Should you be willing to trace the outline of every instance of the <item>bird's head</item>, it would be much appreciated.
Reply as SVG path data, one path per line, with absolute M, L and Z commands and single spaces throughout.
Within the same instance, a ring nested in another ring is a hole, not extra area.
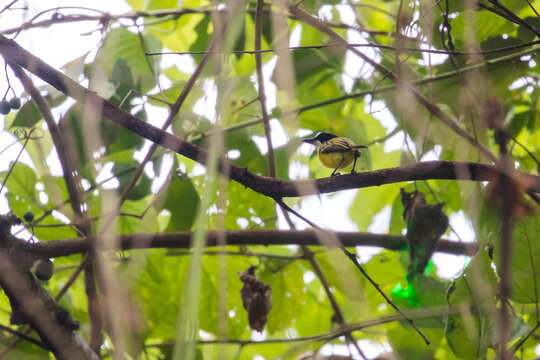
M 318 145 L 326 143 L 328 141 L 333 138 L 336 138 L 337 136 L 333 134 L 321 132 L 320 132 L 313 138 L 301 140 L 304 142 L 309 143 L 314 145 Z

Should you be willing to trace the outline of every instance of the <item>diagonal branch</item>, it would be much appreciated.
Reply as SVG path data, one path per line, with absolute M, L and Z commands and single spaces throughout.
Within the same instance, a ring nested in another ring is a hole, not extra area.
M 21 82 L 26 92 L 29 93 L 33 100 L 36 104 L 47 125 L 57 152 L 62 169 L 72 208 L 75 215 L 75 226 L 83 235 L 87 236 L 91 235 L 91 231 L 86 213 L 83 206 L 83 193 L 73 157 L 70 156 L 66 144 L 58 126 L 55 121 L 49 106 L 32 81 L 18 65 L 9 63 L 12 69 Z M 90 262 L 85 268 L 85 288 L 88 299 L 88 310 L 91 323 L 91 333 L 90 346 L 95 352 L 99 351 L 103 340 L 102 333 L 102 322 L 93 262 Z M 88 250 L 92 252 L 93 248 Z
M 478 181 L 492 181 L 497 178 L 500 171 L 498 167 L 485 164 L 464 162 L 438 161 L 422 162 L 397 168 L 385 169 L 362 173 L 311 180 L 297 181 L 284 181 L 254 174 L 225 159 L 221 159 L 219 169 L 222 174 L 261 194 L 274 198 L 301 196 L 332 192 L 340 190 L 365 187 L 407 181 L 434 179 L 454 179 Z M 205 165 L 208 157 L 206 150 L 140 120 L 115 106 L 95 93 L 88 90 L 23 49 L 13 41 L 0 36 L 0 52 L 8 61 L 16 63 L 32 72 L 43 80 L 69 96 L 82 103 L 100 104 L 105 117 L 137 134 L 179 154 Z M 525 190 L 540 192 L 540 177 L 512 170 L 508 175 Z
M 390 306 L 413 328 L 424 341 L 427 346 L 430 346 L 430 341 L 416 325 L 412 319 L 403 313 L 400 309 L 384 292 L 365 270 L 358 260 L 356 255 L 351 252 L 336 239 L 334 233 L 325 230 L 310 221 L 291 208 L 280 199 L 275 199 L 283 208 L 299 217 L 311 226 L 318 230 L 320 235 L 324 236 L 326 242 L 331 246 L 335 246 L 341 250 L 345 256 L 347 256 L 355 266 Z
M 167 118 L 161 128 L 162 130 L 166 130 L 172 123 L 174 119 L 202 72 L 204 68 L 210 59 L 212 51 L 221 38 L 222 31 L 224 31 L 226 24 L 224 24 L 221 31 L 217 31 L 216 34 L 208 46 L 208 53 L 204 55 L 197 67 L 186 83 L 175 102 L 170 108 Z M 117 207 L 118 210 L 123 203 L 141 175 L 146 165 L 150 160 L 160 144 L 156 143 L 153 143 L 140 165 L 132 175 L 124 190 L 120 196 Z

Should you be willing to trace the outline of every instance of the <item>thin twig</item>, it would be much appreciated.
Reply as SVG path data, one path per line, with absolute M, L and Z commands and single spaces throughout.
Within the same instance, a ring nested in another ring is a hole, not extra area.
M 513 347 L 512 353 L 513 353 L 517 352 L 530 337 L 540 328 L 540 322 L 537 322 L 533 328 L 528 331 L 526 335 L 521 338 Z
M 491 3 L 498 8 L 503 12 L 508 15 L 508 17 L 504 17 L 507 19 L 530 30 L 533 34 L 540 38 L 540 32 L 534 27 L 522 19 L 521 18 L 506 7 L 497 0 L 487 0 Z
M 23 134 L 24 142 L 20 150 L 12 164 L 8 170 L 4 178 L 0 187 L 0 193 L 1 193 L 11 174 L 14 168 L 28 143 L 32 138 L 31 134 L 35 131 L 35 128 L 32 128 L 28 134 Z
M 337 47 L 366 48 L 375 48 L 397 52 L 418 53 L 423 53 L 449 55 L 460 56 L 485 55 L 512 51 L 540 44 L 540 40 L 536 40 L 530 42 L 492 49 L 479 51 L 459 51 L 449 50 L 427 49 L 416 48 L 398 47 L 372 43 L 335 43 L 316 45 L 295 46 L 291 47 L 267 49 L 243 50 L 235 50 L 228 52 L 234 54 L 242 54 L 257 55 L 267 53 L 274 53 L 283 50 L 295 51 L 308 50 L 314 50 Z M 149 56 L 174 55 L 192 55 L 215 54 L 224 54 L 224 51 L 216 50 L 210 51 L 205 51 L 164 52 L 150 52 L 145 54 Z
M 328 282 L 322 270 L 316 260 L 312 251 L 305 245 L 301 245 L 301 249 L 303 254 L 303 257 L 309 261 L 316 275 L 323 287 L 334 312 L 337 323 L 342 327 L 346 326 L 345 318 L 331 290 Z M 292 230 L 296 231 L 296 228 L 289 215 L 289 210 L 290 208 L 283 206 L 284 202 L 277 202 L 281 209 L 285 219 L 291 229 Z M 367 359 L 360 348 L 356 340 L 352 334 L 352 332 L 347 332 L 345 335 L 348 343 L 352 344 L 363 359 Z
M 426 345 L 430 345 L 430 342 L 427 338 L 416 325 L 413 320 L 405 315 L 387 296 L 382 290 L 376 282 L 370 277 L 360 264 L 357 259 L 356 255 L 348 251 L 343 245 L 336 241 L 333 241 L 333 244 L 342 250 L 342 251 L 353 263 L 362 274 L 372 285 L 381 295 L 389 305 L 395 309 L 411 326 L 422 338 L 426 344 Z M 290 207 L 280 199 L 275 199 L 275 201 L 288 211 L 300 218 L 311 226 L 323 232 L 328 232 L 320 227 L 319 226 L 307 219 Z
M 527 2 L 529 6 L 536 15 L 538 17 L 540 17 L 540 15 L 533 5 L 531 1 L 532 0 L 527 0 Z
M 5 6 L 5 7 L 0 10 L 0 14 L 1 14 L 5 11 L 9 9 L 12 5 L 16 3 L 19 0 L 12 0 L 12 1 Z
M 533 153 L 529 150 L 514 137 L 512 137 L 512 140 L 524 150 L 533 160 L 536 163 L 538 171 L 540 171 L 540 162 Z
M 319 264 L 316 260 L 312 251 L 306 246 L 302 246 L 302 250 L 305 256 L 311 264 L 313 270 L 317 277 L 320 281 L 325 291 L 332 307 L 334 311 L 335 317 L 336 322 L 342 327 L 346 326 L 345 318 L 338 303 L 331 290 L 328 281 L 325 276 Z M 345 335 L 348 341 L 352 344 L 363 359 L 367 359 L 365 355 L 360 348 L 356 340 L 352 334 L 352 332 L 347 332 Z
M 1 325 L 0 323 L 0 329 L 9 333 L 16 336 L 22 340 L 25 340 L 29 342 L 42 348 L 47 351 L 51 351 L 50 347 L 47 346 L 47 345 L 40 341 L 29 336 L 25 333 L 15 330 L 7 326 Z

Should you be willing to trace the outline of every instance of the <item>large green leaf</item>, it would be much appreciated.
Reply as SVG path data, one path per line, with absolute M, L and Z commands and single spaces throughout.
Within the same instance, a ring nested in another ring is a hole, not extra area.
M 448 344 L 456 356 L 463 359 L 482 358 L 486 355 L 487 349 L 491 344 L 492 320 L 488 314 L 496 308 L 495 287 L 496 283 L 495 278 L 488 255 L 484 252 L 480 252 L 475 257 L 462 276 L 454 281 L 449 288 L 447 296 L 448 305 L 455 309 L 459 309 L 460 313 L 448 316 L 445 332 Z
M 140 36 L 128 30 L 124 27 L 113 29 L 106 37 L 96 59 L 96 63 L 103 67 L 109 76 L 113 75 L 113 70 L 118 59 L 124 59 L 131 70 L 135 87 L 143 91 L 147 91 L 155 86 L 155 77 L 153 70 L 156 59 L 145 54 L 148 52 L 158 52 L 161 48 L 161 41 L 153 35 L 147 34 Z
M 390 204 L 399 192 L 399 185 L 394 184 L 392 185 L 388 185 L 382 188 L 377 193 L 368 188 L 364 189 L 359 189 L 351 206 L 349 212 L 351 219 L 357 224 L 359 231 L 367 231 L 368 227 L 373 221 L 373 217 Z M 365 205 L 369 203 L 369 207 Z
M 398 355 L 400 359 L 415 360 L 434 359 L 434 349 L 442 337 L 443 333 L 441 329 L 422 329 L 422 333 L 429 339 L 432 344 L 428 347 L 422 338 L 411 328 L 405 328 L 397 323 L 395 323 L 388 326 L 387 335 L 392 348 Z
M 162 207 L 170 212 L 170 220 L 166 231 L 173 231 L 190 230 L 195 222 L 198 206 L 199 208 L 200 198 L 198 193 L 190 179 L 184 176 L 173 175 L 167 189 L 162 191 L 160 194 L 165 200 Z
M 42 118 L 41 114 L 39 110 L 33 101 L 27 101 L 17 112 L 15 118 L 10 127 L 10 128 L 17 127 L 26 127 L 30 128 L 37 124 Z
M 261 281 L 272 286 L 272 308 L 268 316 L 267 330 L 271 334 L 284 329 L 292 325 L 296 318 L 301 314 L 304 301 L 303 298 L 305 291 L 302 278 L 303 268 L 297 261 L 286 266 L 277 272 L 266 266 L 259 276 Z
M 10 174 L 6 181 L 7 172 L 3 172 L 2 180 L 6 185 L 8 191 L 6 196 L 8 200 L 10 211 L 20 217 L 27 211 L 30 211 L 34 213 L 39 213 L 44 206 L 39 199 L 38 192 L 36 188 L 37 178 L 34 170 L 24 163 L 19 162 L 17 163 L 10 163 L 10 166 L 13 166 Z
M 467 39 L 470 39 L 470 34 L 475 34 L 476 39 L 481 42 L 485 41 L 490 37 L 501 36 L 504 34 L 512 34 L 517 28 L 509 21 L 500 16 L 494 16 L 493 13 L 486 10 L 477 11 L 467 10 L 461 13 L 451 22 L 452 28 L 452 35 L 457 42 L 465 43 Z
M 515 223 L 512 238 L 512 257 L 510 271 L 511 271 L 512 285 L 511 297 L 515 302 L 532 304 L 539 302 L 540 276 L 540 245 L 537 240 L 540 233 L 540 215 L 526 217 Z

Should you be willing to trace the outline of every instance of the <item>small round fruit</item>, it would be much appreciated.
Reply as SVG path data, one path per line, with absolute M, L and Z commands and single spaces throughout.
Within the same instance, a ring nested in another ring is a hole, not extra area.
M 13 98 L 9 100 L 9 105 L 11 109 L 16 110 L 20 108 L 21 106 L 21 102 L 20 98 L 16 97 Z
M 28 211 L 23 214 L 23 218 L 25 221 L 29 223 L 33 221 L 34 219 L 34 214 L 30 211 Z
M 11 108 L 8 101 L 4 100 L 3 100 L 1 101 L 0 102 L 0 113 L 4 115 L 6 115 L 10 112 Z
M 43 281 L 47 281 L 48 280 L 52 277 L 54 269 L 54 265 L 52 261 L 49 259 L 43 259 L 38 261 L 35 271 L 35 274 L 37 278 Z

